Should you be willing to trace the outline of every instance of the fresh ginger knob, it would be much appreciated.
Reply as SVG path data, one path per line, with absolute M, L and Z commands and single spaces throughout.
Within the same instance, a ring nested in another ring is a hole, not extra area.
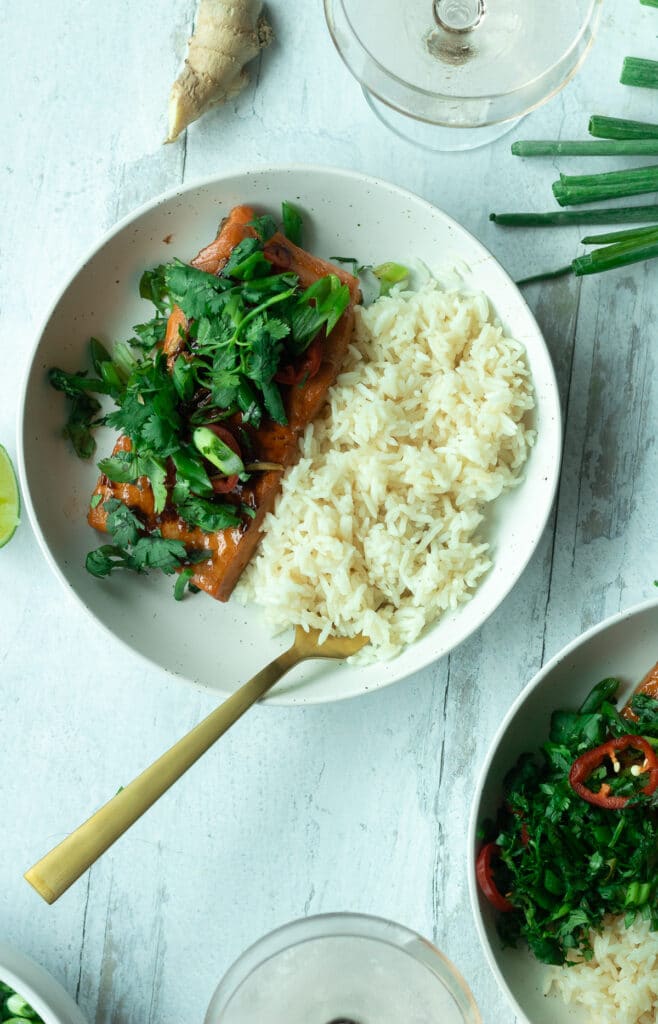
M 183 130 L 212 106 L 222 103 L 238 93 L 247 83 L 249 77 L 245 67 L 272 40 L 272 30 L 262 12 L 262 0 L 200 0 L 194 32 L 189 42 L 184 68 L 172 87 L 169 102 L 169 126 L 167 142 L 173 142 Z

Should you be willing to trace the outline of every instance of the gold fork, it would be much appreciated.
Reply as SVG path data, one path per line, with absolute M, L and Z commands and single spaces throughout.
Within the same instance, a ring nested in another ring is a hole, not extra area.
M 342 660 L 357 652 L 369 641 L 364 637 L 344 638 L 330 637 L 320 646 L 318 642 L 319 633 L 296 627 L 294 644 L 259 672 L 166 752 L 26 872 L 24 877 L 49 904 L 53 903 L 143 814 L 256 702 L 293 667 L 305 660 L 323 658 Z

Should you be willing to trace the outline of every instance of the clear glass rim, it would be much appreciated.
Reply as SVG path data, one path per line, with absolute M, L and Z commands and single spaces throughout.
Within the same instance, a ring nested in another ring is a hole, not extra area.
M 370 72 L 374 70 L 378 77 L 389 82 L 408 96 L 446 104 L 475 103 L 485 104 L 518 96 L 530 91 L 544 80 L 550 81 L 551 76 L 560 65 L 568 61 L 569 55 L 574 54 L 574 63 L 562 77 L 560 82 L 549 87 L 541 100 L 534 99 L 500 118 L 481 124 L 495 123 L 521 117 L 554 95 L 569 82 L 581 65 L 591 46 L 603 0 L 590 0 L 589 8 L 578 33 L 560 56 L 550 65 L 532 78 L 508 91 L 478 94 L 467 96 L 450 95 L 425 89 L 401 78 L 382 65 L 364 44 L 356 32 L 344 5 L 344 0 L 323 0 L 326 21 L 332 41 L 342 60 L 363 88 L 385 104 L 399 112 L 430 123 L 445 124 L 425 116 L 417 115 L 382 93 L 381 89 L 374 85 Z M 365 61 L 365 71 L 363 75 L 358 74 L 336 31 L 335 10 L 338 6 L 349 27 L 351 38 Z M 588 32 L 589 36 L 582 52 L 578 53 Z
M 204 1024 L 212 1024 L 216 1014 L 224 1011 L 237 991 L 259 966 L 288 949 L 316 939 L 347 937 L 371 939 L 392 947 L 421 963 L 433 973 L 452 996 L 469 1024 L 482 1024 L 482 1019 L 470 989 L 462 975 L 450 960 L 428 940 L 403 926 L 380 917 L 345 912 L 317 915 L 292 921 L 266 934 L 245 950 L 225 973 L 213 995 Z

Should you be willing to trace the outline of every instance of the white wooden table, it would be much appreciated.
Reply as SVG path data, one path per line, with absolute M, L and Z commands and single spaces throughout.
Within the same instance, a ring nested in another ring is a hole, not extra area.
M 581 281 L 566 279 L 527 291 L 556 363 L 566 416 L 564 465 L 556 513 L 520 583 L 485 627 L 451 656 L 389 690 L 332 707 L 254 710 L 57 904 L 49 909 L 21 878 L 27 867 L 212 708 L 212 698 L 145 666 L 111 640 L 66 597 L 49 571 L 26 521 L 0 557 L 0 808 L 0 933 L 60 977 L 94 1024 L 200 1024 L 213 988 L 234 957 L 264 932 L 299 915 L 346 909 L 392 917 L 435 940 L 464 972 L 489 1023 L 512 1019 L 480 954 L 468 904 L 464 866 L 465 826 L 475 775 L 502 714 L 543 661 L 594 621 L 655 593 L 656 435 L 655 325 L 658 319 L 657 266 L 651 264 Z M 277 39 L 237 102 L 208 116 L 175 145 L 163 147 L 166 101 L 192 22 L 196 0 L 113 0 L 109 3 L 26 0 L 3 8 L 2 116 L 2 219 L 0 439 L 14 455 L 17 393 L 37 325 L 75 260 L 118 218 L 167 187 L 216 172 L 270 162 L 303 161 L 350 167 L 392 180 L 431 199 L 480 237 L 513 275 L 560 265 L 576 254 L 578 229 L 511 232 L 488 223 L 490 209 L 551 209 L 555 161 L 521 162 L 508 154 L 512 137 L 583 136 L 590 112 L 652 118 L 655 96 L 616 84 L 623 55 L 657 56 L 658 13 L 632 0 L 606 0 L 598 41 L 582 72 L 565 91 L 494 146 L 461 155 L 430 155 L 396 139 L 376 121 L 328 39 L 319 0 L 269 4 Z

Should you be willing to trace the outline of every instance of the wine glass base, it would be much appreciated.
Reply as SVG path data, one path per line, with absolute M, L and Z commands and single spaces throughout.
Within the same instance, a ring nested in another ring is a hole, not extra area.
M 363 94 L 370 108 L 384 125 L 404 140 L 429 151 L 437 152 L 466 151 L 478 148 L 489 144 L 508 133 L 520 123 L 523 117 L 480 127 L 457 127 L 435 124 L 421 121 L 400 112 L 383 102 L 366 88 L 362 87 Z

